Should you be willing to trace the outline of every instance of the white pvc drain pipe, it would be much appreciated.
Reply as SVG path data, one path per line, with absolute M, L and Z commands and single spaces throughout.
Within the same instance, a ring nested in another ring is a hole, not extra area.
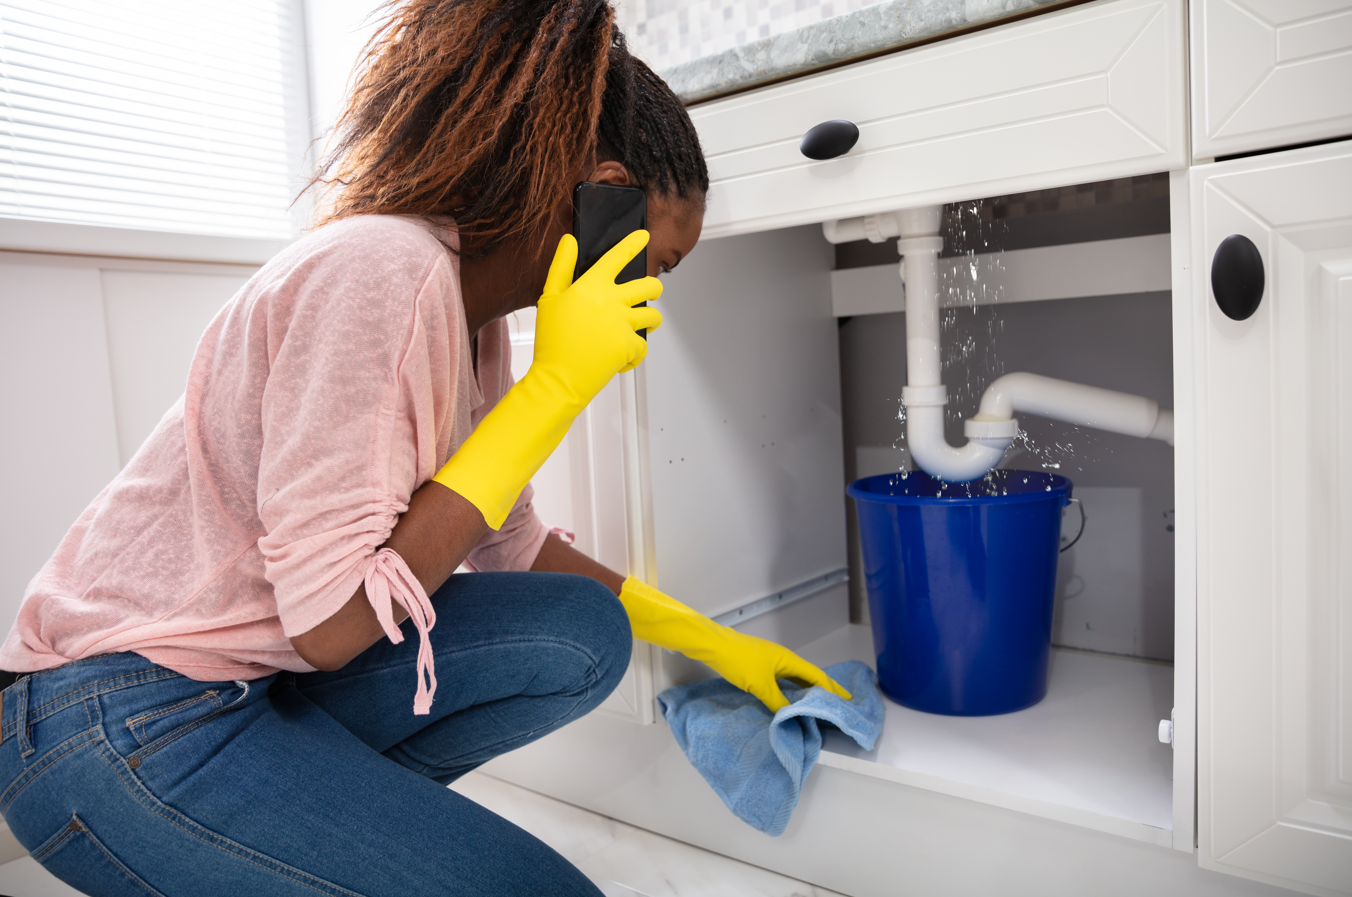
M 941 379 L 939 300 L 937 258 L 943 247 L 941 206 L 932 206 L 824 223 L 823 232 L 830 243 L 866 239 L 877 243 L 896 236 L 906 293 L 907 381 L 902 398 L 906 411 L 907 443 L 913 460 L 925 473 L 949 482 L 966 482 L 983 476 L 997 466 L 1019 431 L 1014 412 L 1025 412 L 1082 426 L 1173 442 L 1173 412 L 1160 409 L 1154 400 L 1027 373 L 1012 373 L 999 378 L 984 392 L 977 415 L 963 423 L 967 443 L 957 448 L 947 443 L 944 434 L 944 409 L 948 395 Z

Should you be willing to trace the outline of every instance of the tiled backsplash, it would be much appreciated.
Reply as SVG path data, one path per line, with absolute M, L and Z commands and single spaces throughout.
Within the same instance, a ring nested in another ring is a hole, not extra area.
M 950 32 L 994 23 L 1005 18 L 1046 11 L 1085 0 L 613 0 L 632 49 L 654 67 L 683 101 L 693 103 L 798 74 L 897 49 Z
M 1169 177 L 1166 172 L 1004 196 L 980 201 L 979 216 L 981 220 L 1011 218 L 1053 211 L 1061 211 L 1169 196 Z
M 878 3 L 883 0 L 621 0 L 617 4 L 631 49 L 655 69 L 660 70 Z

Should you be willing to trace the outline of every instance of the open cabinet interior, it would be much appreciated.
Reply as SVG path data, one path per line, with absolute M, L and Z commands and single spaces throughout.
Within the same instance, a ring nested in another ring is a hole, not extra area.
M 879 763 L 902 782 L 934 776 L 956 794 L 1044 803 L 1034 811 L 1058 814 L 1058 806 L 1095 815 L 1094 823 L 1148 835 L 1168 844 L 1173 815 L 1172 750 L 1158 739 L 1158 722 L 1169 719 L 1173 700 L 1174 616 L 1174 452 L 1167 444 L 1020 415 L 1021 437 L 1000 467 L 1054 471 L 1070 478 L 1085 513 L 1083 536 L 1073 543 L 1081 522 L 1076 508 L 1066 508 L 1056 591 L 1051 682 L 1046 700 L 1022 712 L 980 719 L 948 718 L 890 705 L 883 742 L 867 755 L 843 738 L 829 739 L 827 763 L 839 756 Z M 944 379 L 951 397 L 946 424 L 949 443 L 962 444 L 961 419 L 972 414 L 985 387 L 1004 372 L 1023 371 L 1135 394 L 1172 406 L 1171 294 L 1168 290 L 1168 179 L 1159 176 L 953 205 L 946 208 L 944 283 Z M 904 312 L 839 317 L 847 479 L 914 467 L 906 453 L 895 386 L 906 378 Z M 1158 283 L 1127 283 L 1106 263 L 1090 295 L 1057 298 L 1038 265 L 1051 266 L 1067 253 L 1087 259 L 1153 243 L 1163 250 L 1150 260 Z M 835 307 L 860 301 L 842 291 L 859 288 L 872 270 L 898 281 L 891 243 L 838 246 Z M 868 618 L 856 522 L 850 514 L 853 619 Z M 829 636 L 806 652 L 851 651 L 864 660 L 871 648 L 867 630 L 848 638 Z
M 663 688 L 712 675 L 708 669 L 667 650 L 637 654 L 628 680 L 601 711 L 487 765 L 484 771 L 635 825 L 837 889 L 875 888 L 890 875 L 883 860 L 843 867 L 829 860 L 841 851 L 884 850 L 897 839 L 926 838 L 936 825 L 953 835 L 933 856 L 907 852 L 908 862 L 950 868 L 971 838 L 1021 845 L 1017 862 L 1039 868 L 1063 850 L 1108 862 L 1144 862 L 1126 844 L 1175 848 L 1147 864 L 1188 859 L 1194 839 L 1190 629 L 1195 599 L 1185 562 L 1195 518 L 1188 512 L 1187 455 L 1162 442 L 1087 430 L 1019 414 L 1025 434 L 1004 465 L 1068 475 L 1086 512 L 1083 536 L 1059 556 L 1048 697 L 1026 710 L 997 716 L 955 717 L 922 713 L 888 701 L 884 732 L 872 752 L 830 732 L 786 834 L 773 840 L 735 818 L 690 764 L 653 708 Z M 909 467 L 898 411 L 906 376 L 905 295 L 894 242 L 830 244 L 820 223 L 706 240 L 665 279 L 663 322 L 632 382 L 639 400 L 628 424 L 619 392 L 598 402 L 536 482 L 542 517 L 613 534 L 591 546 L 603 560 L 642 555 L 649 580 L 670 595 L 739 630 L 779 641 L 820 666 L 857 658 L 876 668 L 852 505 L 844 491 L 853 478 Z M 1187 388 L 1188 340 L 1176 340 L 1179 220 L 1174 178 L 1145 177 L 946 205 L 941 280 L 948 441 L 962 444 L 961 424 L 994 377 L 1019 370 L 1147 397 L 1179 412 L 1179 437 L 1188 438 Z M 631 422 L 640 432 L 639 501 L 625 500 L 625 461 L 612 442 Z M 1161 726 L 1177 705 L 1183 751 L 1161 741 Z M 1061 536 L 1069 544 L 1080 527 L 1077 513 L 1067 510 Z
M 910 467 L 898 411 L 906 370 L 904 310 L 904 293 L 893 242 L 829 245 L 817 224 L 707 241 L 669 277 L 661 306 L 665 319 L 643 368 L 656 580 L 660 588 L 711 616 L 789 645 L 820 666 L 855 658 L 875 665 L 854 515 L 844 490 L 851 479 Z M 913 711 L 888 700 L 886 728 L 875 750 L 866 753 L 839 734 L 829 736 L 820 763 L 1164 845 L 1173 844 L 1173 751 L 1159 736 L 1160 720 L 1169 720 L 1174 694 L 1174 457 L 1170 445 L 1020 415 L 1023 435 L 1001 465 L 1068 475 L 1086 514 L 1083 536 L 1059 558 L 1050 691 L 1044 701 L 1024 711 L 992 717 L 948 717 Z M 961 424 L 992 379 L 1006 372 L 1025 371 L 1135 394 L 1173 406 L 1168 180 L 1160 177 L 1108 184 L 1046 192 L 1042 202 L 1011 197 L 947 206 L 941 283 L 948 440 L 962 444 Z M 669 652 L 659 652 L 654 688 L 709 675 L 708 671 Z M 1081 520 L 1067 508 L 1063 545 L 1073 540 Z M 1061 282 L 1088 258 L 1079 286 Z

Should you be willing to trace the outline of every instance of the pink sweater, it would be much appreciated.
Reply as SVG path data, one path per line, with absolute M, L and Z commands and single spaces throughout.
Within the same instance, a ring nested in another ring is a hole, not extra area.
M 512 384 L 507 322 L 495 321 L 478 332 L 476 367 L 461 299 L 454 230 L 418 218 L 369 216 L 329 224 L 296 243 L 265 265 L 211 322 L 196 348 L 184 396 L 167 413 L 130 462 L 84 511 L 28 588 L 16 621 L 0 651 L 0 669 L 29 673 L 98 654 L 131 651 L 191 678 L 206 681 L 254 679 L 279 670 L 311 671 L 288 641 L 332 616 L 365 582 L 369 596 L 389 595 L 411 610 L 422 640 L 417 710 L 425 713 L 431 696 L 422 674 L 432 675 L 425 633 L 433 621 L 425 595 L 397 553 L 378 550 L 416 489 L 430 479 Z M 528 485 L 501 530 L 488 533 L 468 559 L 479 570 L 529 570 L 548 532 L 532 511 Z

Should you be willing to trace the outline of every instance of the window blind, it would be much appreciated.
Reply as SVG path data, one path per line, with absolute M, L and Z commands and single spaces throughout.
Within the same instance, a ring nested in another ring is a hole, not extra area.
M 257 238 L 290 238 L 297 232 L 288 208 L 298 190 L 302 148 L 288 134 L 288 108 L 304 108 L 286 94 L 296 90 L 294 55 L 301 45 L 286 0 L 232 0 L 228 3 L 171 0 L 0 0 L 0 216 L 149 230 Z

